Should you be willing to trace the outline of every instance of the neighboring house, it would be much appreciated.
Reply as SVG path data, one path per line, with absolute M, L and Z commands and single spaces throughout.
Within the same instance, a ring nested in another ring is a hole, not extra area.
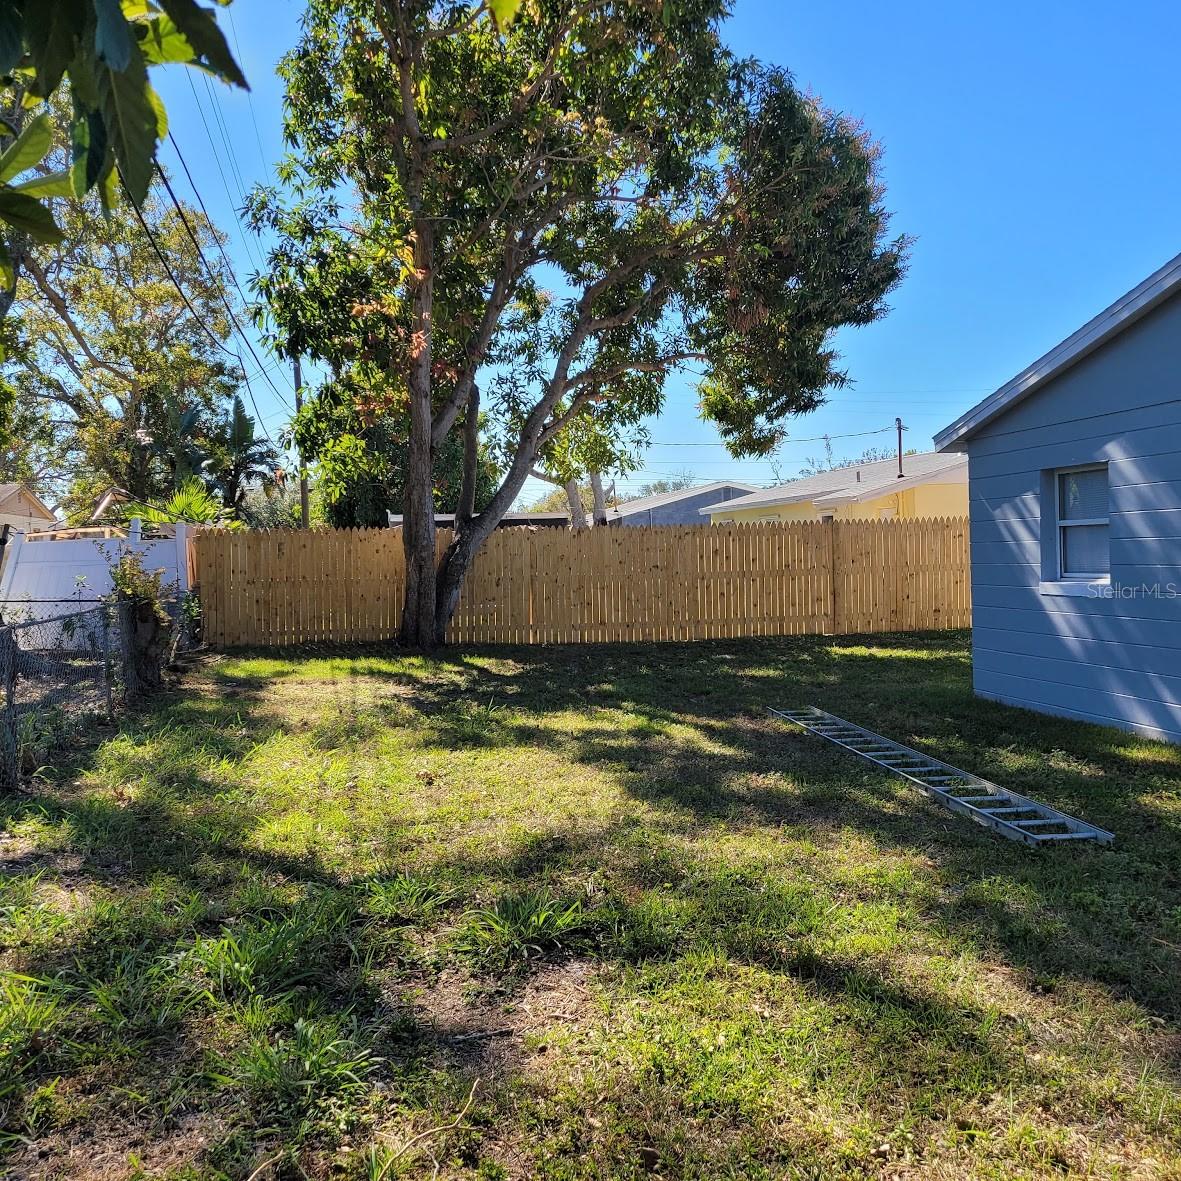
M 756 491 L 755 485 L 731 481 L 717 481 L 712 483 L 644 497 L 622 503 L 608 512 L 607 523 L 631 526 L 702 524 L 700 513 L 704 506 L 717 502 L 726 502 Z
M 1181 260 L 1178 256 L 935 437 L 937 447 L 966 451 L 969 455 L 974 687 L 984 697 L 1181 741 L 1181 405 Z
M 2 483 L 0 487 L 0 525 L 8 524 L 13 530 L 25 532 L 48 528 L 56 523 L 56 516 L 32 490 L 22 483 Z
M 965 516 L 968 508 L 966 456 L 931 453 L 903 455 L 901 477 L 897 458 L 837 468 L 738 498 L 706 504 L 699 512 L 709 516 L 711 523 L 774 521 L 870 520 L 898 518 Z
M 506 528 L 527 526 L 564 528 L 568 526 L 570 518 L 568 512 L 520 511 L 506 513 L 498 523 L 496 528 Z M 435 515 L 436 528 L 449 529 L 453 527 L 455 518 L 453 514 L 440 514 Z M 400 528 L 403 521 L 403 515 L 386 512 L 390 528 Z

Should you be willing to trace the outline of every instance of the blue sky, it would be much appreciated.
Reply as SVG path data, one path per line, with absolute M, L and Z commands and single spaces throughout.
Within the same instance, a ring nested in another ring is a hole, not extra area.
M 840 6 L 737 0 L 727 36 L 734 49 L 786 67 L 827 105 L 862 120 L 884 149 L 883 172 L 895 230 L 916 236 L 910 269 L 883 322 L 839 335 L 838 343 L 853 383 L 821 410 L 793 421 L 778 467 L 786 479 L 823 446 L 806 440 L 890 427 L 898 414 L 908 426 L 907 445 L 928 450 L 932 434 L 1181 250 L 1181 72 L 1176 69 L 1176 46 L 1181 43 L 1181 5 L 1161 0 L 1125 5 L 997 0 L 987 5 L 850 0 Z M 239 190 L 265 178 L 281 152 L 281 89 L 273 65 L 298 37 L 299 0 L 238 0 L 219 15 L 253 87 L 249 98 L 175 68 L 156 72 L 175 135 L 213 219 L 231 234 L 230 251 L 242 279 L 259 268 L 261 253 L 238 223 Z M 735 478 L 762 485 L 775 479 L 771 462 L 729 459 L 711 426 L 698 420 L 691 383 L 674 379 L 641 471 L 628 476 L 621 489 L 687 469 L 700 480 Z M 285 370 L 270 371 L 278 396 L 261 377 L 251 381 L 268 428 L 275 434 L 290 414 L 291 385 Z M 891 434 L 833 440 L 838 456 L 891 442 Z M 165 164 L 176 165 L 171 147 L 164 147 Z

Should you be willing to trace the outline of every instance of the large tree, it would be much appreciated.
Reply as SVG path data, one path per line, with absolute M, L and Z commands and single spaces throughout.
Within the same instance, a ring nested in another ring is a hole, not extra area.
M 337 367 L 359 358 L 385 373 L 395 410 L 408 418 L 404 543 L 408 575 L 400 639 L 426 649 L 442 643 L 469 564 L 538 461 L 575 423 L 625 423 L 660 411 L 667 374 L 688 364 L 701 374 L 701 405 L 735 453 L 765 452 L 781 437 L 784 417 L 815 408 L 843 378 L 831 341 L 835 328 L 876 320 L 902 270 L 905 242 L 888 240 L 874 147 L 863 130 L 797 91 L 786 72 L 732 59 L 719 36 L 726 0 L 533 0 L 507 29 L 493 19 L 497 5 L 437 0 L 311 0 L 300 43 L 281 67 L 287 83 L 286 134 L 293 152 L 280 171 L 290 196 L 263 190 L 253 200 L 254 217 L 280 235 L 268 273 L 259 280 L 283 349 L 311 353 Z M 436 561 L 432 479 L 435 455 L 464 420 L 465 461 L 475 463 L 481 410 L 504 474 L 487 508 L 475 513 L 466 482 L 453 540 Z M 476 379 L 488 387 L 482 408 Z
M 68 511 L 79 512 L 99 488 L 117 484 L 141 501 L 163 498 L 202 464 L 201 443 L 213 436 L 243 374 L 229 348 L 232 286 L 214 239 L 220 234 L 197 210 L 181 205 L 185 217 L 150 193 L 142 208 L 150 238 L 131 208 L 122 203 L 103 218 L 93 196 L 79 202 L 61 201 L 57 216 L 66 234 L 61 244 L 31 244 L 26 254 L 8 331 L 15 341 L 4 372 L 15 391 L 15 412 L 50 425 L 63 466 L 56 475 Z M 202 245 L 206 261 L 201 261 L 189 236 L 190 229 Z
M 402 398 L 387 399 L 390 384 L 384 375 L 365 365 L 356 365 L 321 385 L 304 405 L 295 422 L 294 440 L 301 455 L 316 464 L 320 503 L 327 522 L 336 527 L 385 527 L 390 513 L 402 514 L 405 505 L 407 442 L 409 423 Z M 465 445 L 461 432 L 453 431 L 433 453 L 432 491 L 435 508 L 440 512 L 451 511 L 460 498 L 465 476 Z M 482 445 L 477 448 L 473 495 L 474 512 L 484 509 L 496 489 L 498 473 L 488 449 Z

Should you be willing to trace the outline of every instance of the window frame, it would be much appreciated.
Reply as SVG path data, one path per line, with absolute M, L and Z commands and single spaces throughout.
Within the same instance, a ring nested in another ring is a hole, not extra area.
M 1077 518 L 1064 520 L 1062 516 L 1061 494 L 1062 488 L 1061 477 L 1086 472 L 1096 471 L 1103 474 L 1110 495 L 1107 462 L 1093 462 L 1053 469 L 1057 566 L 1057 576 L 1060 581 L 1078 583 L 1093 583 L 1108 580 L 1110 576 L 1110 504 L 1107 513 L 1103 518 Z M 1087 572 L 1067 572 L 1065 568 L 1065 530 L 1077 526 L 1101 526 L 1108 530 L 1108 561 L 1106 570 Z

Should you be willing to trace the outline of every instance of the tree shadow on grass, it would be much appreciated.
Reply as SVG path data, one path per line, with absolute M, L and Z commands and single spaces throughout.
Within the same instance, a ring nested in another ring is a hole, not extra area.
M 774 830 L 785 826 L 817 843 L 838 845 L 845 830 L 860 832 L 883 851 L 918 855 L 933 863 L 935 888 L 926 895 L 926 914 L 958 936 L 997 952 L 1051 988 L 1056 977 L 1098 982 L 1174 1021 L 1181 1015 L 1176 946 L 1181 937 L 1181 807 L 1172 807 L 1181 781 L 1181 751 L 1100 727 L 1038 715 L 972 697 L 966 632 L 895 637 L 795 638 L 677 645 L 613 646 L 450 653 L 397 670 L 399 702 L 428 724 L 427 745 L 456 748 L 471 745 L 551 747 L 612 777 L 626 796 L 660 812 L 671 829 L 724 823 L 730 829 Z M 923 799 L 916 789 L 766 714 L 766 709 L 815 704 L 1117 832 L 1116 848 L 1079 847 L 1029 850 L 985 831 Z M 511 873 L 524 878 L 577 860 L 567 833 L 546 831 L 512 853 Z M 546 724 L 554 715 L 573 710 L 584 723 L 569 735 Z M 469 727 L 454 724 L 457 712 L 488 701 L 490 707 Z
M 933 863 L 934 883 L 925 903 L 927 915 L 949 931 L 1029 972 L 1042 988 L 1068 978 L 1100 984 L 1170 1020 L 1181 1018 L 1177 957 L 1181 903 L 1181 751 L 1100 727 L 1046 716 L 977 699 L 970 692 L 970 661 L 963 635 L 819 639 L 511 652 L 512 676 L 490 674 L 481 656 L 457 655 L 447 663 L 470 672 L 460 691 L 494 695 L 507 706 L 503 732 L 522 744 L 557 746 L 575 760 L 610 774 L 625 794 L 665 815 L 669 825 L 770 829 L 787 826 L 817 843 L 838 845 L 845 830 L 861 833 L 883 851 L 917 855 Z M 1115 831 L 1115 849 L 1092 846 L 1031 850 L 993 835 L 925 800 L 915 788 L 767 715 L 766 707 L 791 708 L 814 704 Z M 583 726 L 564 737 L 543 726 L 547 716 L 569 709 L 583 714 Z M 560 833 L 545 837 L 556 866 L 571 860 Z M 534 849 L 519 870 L 536 865 Z
M 550 748 L 603 773 L 643 809 L 574 831 L 538 822 L 499 850 L 441 850 L 429 868 L 438 879 L 478 882 L 481 889 L 569 890 L 571 882 L 594 880 L 595 955 L 622 966 L 669 962 L 716 947 L 727 960 L 784 976 L 839 1010 L 848 1036 L 846 1071 L 879 1078 L 881 1117 L 952 1094 L 981 1098 L 1032 1066 L 988 1032 L 995 1015 L 974 1005 L 957 1005 L 826 947 L 825 926 L 851 916 L 840 875 L 791 883 L 792 866 L 767 879 L 748 869 L 725 875 L 705 853 L 712 834 L 806 835 L 812 848 L 837 850 L 854 833 L 883 853 L 921 857 L 928 878 L 911 899 L 919 914 L 964 945 L 978 946 L 1026 972 L 1042 989 L 1070 979 L 1099 984 L 1172 1021 L 1178 1017 L 1175 958 L 1167 943 L 1181 898 L 1176 817 L 1150 802 L 1177 787 L 1171 751 L 1075 723 L 1061 723 L 971 699 L 962 644 L 941 636 L 853 643 L 820 640 L 452 655 L 385 676 L 405 714 L 389 724 L 416 725 L 472 698 L 500 704 L 497 743 Z M 520 1045 L 455 1054 L 449 1029 L 420 1020 L 405 995 L 432 972 L 404 937 L 408 920 L 370 914 L 366 883 L 346 880 L 310 850 L 289 857 L 251 843 L 265 814 L 228 795 L 214 768 L 242 763 L 258 744 L 287 734 L 293 722 L 268 708 L 268 679 L 225 674 L 218 694 L 186 698 L 134 723 L 142 742 L 78 757 L 79 771 L 95 758 L 118 759 L 130 779 L 151 767 L 152 791 L 129 797 L 45 790 L 5 805 L 10 818 L 41 816 L 81 855 L 77 879 L 130 892 L 126 907 L 102 911 L 22 964 L 31 976 L 103 985 L 126 1021 L 154 982 L 143 973 L 229 931 L 254 949 L 255 976 L 228 985 L 227 1003 L 274 1006 L 256 1018 L 265 1038 L 286 1037 L 299 1014 L 357 1023 L 336 1032 L 384 1058 L 378 1077 L 425 1107 L 456 1105 L 471 1077 L 496 1061 L 506 1076 L 525 1069 Z M 857 760 L 768 718 L 763 707 L 814 703 L 1045 799 L 1074 809 L 1119 833 L 1117 849 L 1030 852 L 949 816 Z M 686 1148 L 674 1124 L 702 1117 L 677 1097 L 693 1079 L 691 1057 L 681 1064 L 642 1059 L 637 1074 L 615 1080 L 612 1103 L 638 1113 L 667 1100 L 670 1126 L 655 1134 L 650 1117 L 629 1143 L 603 1145 L 591 1131 L 582 1147 L 628 1168 L 651 1167 L 646 1147 L 672 1162 Z M 188 1063 L 190 1011 L 165 1011 L 155 1026 L 83 1029 L 92 1051 L 139 1063 L 170 1057 Z M 159 1115 L 177 1103 L 174 1077 L 161 1077 L 147 1104 Z M 337 689 L 342 719 L 376 708 L 367 694 Z M 248 1144 L 228 1172 L 247 1176 L 259 1157 Z M 51 1040 L 32 1060 L 47 1079 L 56 1068 Z M 428 744 L 463 748 L 462 735 L 435 729 Z M 585 723 L 565 734 L 550 719 L 570 710 Z M 240 1080 L 232 1090 L 243 1102 L 264 1102 Z M 215 1104 L 215 1089 L 197 1087 L 192 1102 Z M 513 982 L 484 978 L 484 985 L 512 992 Z M 355 742 L 347 728 L 322 740 Z M 194 735 L 177 756 L 177 732 Z M 427 926 L 456 920 L 436 913 Z

